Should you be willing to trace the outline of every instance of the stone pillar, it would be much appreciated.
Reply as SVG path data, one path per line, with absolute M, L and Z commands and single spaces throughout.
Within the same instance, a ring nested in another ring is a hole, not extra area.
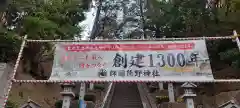
M 94 89 L 94 83 L 90 83 L 89 89 L 92 90 Z
M 168 83 L 168 90 L 169 102 L 175 102 L 174 90 L 173 83 Z
M 186 107 L 189 108 L 194 108 L 194 103 L 193 98 L 189 98 L 191 97 L 187 98 L 186 99 Z
M 79 108 L 85 108 L 84 99 L 85 94 L 86 90 L 86 84 L 85 83 L 81 83 L 79 94 Z
M 194 97 L 198 96 L 195 94 L 193 89 L 197 87 L 197 85 L 194 85 L 196 84 L 185 82 L 187 83 L 184 83 L 181 87 L 185 88 L 184 89 L 184 93 L 185 92 L 183 96 L 184 100 L 185 98 L 186 105 L 187 107 L 185 108 L 194 108 L 194 100 L 193 102 Z
M 73 87 L 74 89 L 75 85 L 74 83 L 62 83 L 61 86 L 62 84 L 63 91 L 59 93 L 63 96 L 63 101 L 62 108 L 70 108 L 71 98 L 75 97 L 75 95 L 72 90 Z
M 63 100 L 62 108 L 70 108 L 71 98 L 70 96 L 65 96 L 64 95 Z
M 159 90 L 161 90 L 159 91 L 164 90 L 163 83 L 161 82 L 157 84 L 159 84 Z

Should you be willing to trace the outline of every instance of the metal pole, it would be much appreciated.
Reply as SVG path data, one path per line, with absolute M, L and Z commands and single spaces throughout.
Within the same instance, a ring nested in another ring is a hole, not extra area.
M 103 100 L 103 102 L 100 108 L 103 108 L 107 106 L 105 105 L 106 103 L 111 90 L 112 90 L 113 83 L 111 82 L 108 87 L 108 89 L 105 96 Z

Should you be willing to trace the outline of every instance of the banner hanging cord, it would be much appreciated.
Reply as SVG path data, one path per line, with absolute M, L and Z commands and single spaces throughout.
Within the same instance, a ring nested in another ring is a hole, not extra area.
M 197 37 L 181 38 L 167 38 L 151 39 L 146 40 L 140 39 L 129 39 L 113 40 L 35 40 L 29 39 L 25 40 L 28 42 L 40 42 L 38 43 L 43 42 L 112 42 L 127 41 L 170 41 L 185 40 L 219 40 L 230 39 L 234 39 L 240 36 L 240 35 L 235 35 L 237 36 L 232 35 L 232 36 L 216 37 Z
M 16 63 L 14 67 L 13 73 L 9 82 L 8 90 L 6 92 L 4 96 L 5 98 L 4 102 L 3 107 L 5 107 L 9 96 L 10 91 L 14 82 L 17 83 L 57 83 L 76 82 L 90 82 L 94 83 L 103 82 L 117 82 L 115 81 L 83 81 L 79 80 L 75 81 L 60 81 L 42 80 L 17 80 L 14 78 L 16 74 L 19 63 L 22 56 L 23 50 L 25 46 L 26 42 L 38 42 L 36 43 L 45 42 L 85 42 L 94 41 L 92 40 L 35 40 L 27 39 L 27 35 L 25 36 L 21 46 Z M 203 81 L 193 81 L 195 80 L 189 81 L 175 81 L 171 80 L 167 81 L 116 81 L 119 82 L 129 83 L 132 82 L 170 82 L 186 82 L 205 83 L 239 83 L 240 81 L 240 79 L 215 79 L 217 80 Z M 237 39 L 240 35 L 236 34 L 236 35 L 229 36 L 215 37 L 199 37 L 181 38 L 169 38 L 151 39 L 152 40 L 151 41 L 157 40 L 155 41 L 173 40 L 171 41 L 178 40 L 200 40 L 204 39 L 209 40 L 216 40 L 221 39 L 219 40 L 228 39 Z M 133 39 L 129 40 L 125 39 L 121 40 L 93 40 L 96 41 L 100 41 L 98 42 L 107 41 L 105 42 L 114 41 L 150 41 L 150 40 L 145 40 Z
M 240 81 L 240 79 L 220 79 L 200 81 L 198 80 L 180 80 L 182 81 L 176 80 L 150 80 L 146 81 L 138 80 L 129 80 L 131 81 L 127 80 L 126 81 L 124 80 L 120 81 L 104 80 L 99 81 L 97 80 L 86 80 L 88 81 L 84 80 L 17 80 L 16 79 L 12 80 L 13 82 L 18 83 L 78 83 L 82 82 L 89 83 L 98 83 L 111 82 L 128 83 L 136 82 L 137 83 L 154 82 L 172 83 L 182 83 L 186 82 L 199 83 L 239 83 Z
M 8 81 L 8 85 L 7 90 L 4 94 L 4 98 L 5 96 L 4 101 L 3 108 L 7 107 L 6 106 L 6 102 L 7 103 L 10 91 L 11 91 L 12 85 L 14 82 L 15 77 L 18 67 L 20 63 L 20 62 L 23 52 L 25 45 L 26 45 L 27 35 L 25 35 L 22 42 L 19 53 L 17 58 L 16 63 L 13 70 L 13 73 L 8 76 L 10 76 L 10 80 Z

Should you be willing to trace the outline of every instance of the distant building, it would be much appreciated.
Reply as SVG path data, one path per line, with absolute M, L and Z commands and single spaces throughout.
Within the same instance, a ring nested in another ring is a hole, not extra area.
M 33 101 L 30 99 L 28 99 L 28 102 L 22 105 L 20 108 L 41 108 L 41 106 L 37 103 Z

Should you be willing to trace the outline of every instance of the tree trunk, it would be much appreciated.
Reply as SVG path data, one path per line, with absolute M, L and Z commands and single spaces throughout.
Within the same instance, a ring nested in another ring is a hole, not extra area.
M 163 38 L 161 36 L 161 32 L 158 26 L 156 26 L 155 35 L 156 38 Z
M 91 31 L 90 39 L 95 39 L 97 34 L 98 34 L 98 31 L 99 27 L 97 26 L 99 26 L 98 22 L 99 22 L 100 15 L 102 4 L 102 0 L 99 0 L 99 4 L 97 8 L 96 17 L 95 18 L 93 27 Z
M 142 26 L 144 38 L 144 39 L 148 38 L 146 37 L 145 28 L 145 22 L 143 10 L 143 5 L 142 7 L 143 3 L 143 0 L 140 0 L 140 10 L 141 14 Z
M 38 78 L 42 79 L 40 78 L 43 77 L 40 72 L 41 72 L 40 69 L 40 61 L 41 55 L 40 53 L 42 45 L 39 43 L 29 43 L 27 48 L 24 49 L 24 55 L 23 55 L 25 59 L 24 62 L 25 62 L 24 65 L 28 62 L 30 63 L 28 68 L 30 69 L 25 69 L 25 71 L 29 71 L 30 74 L 34 77 L 38 79 Z

